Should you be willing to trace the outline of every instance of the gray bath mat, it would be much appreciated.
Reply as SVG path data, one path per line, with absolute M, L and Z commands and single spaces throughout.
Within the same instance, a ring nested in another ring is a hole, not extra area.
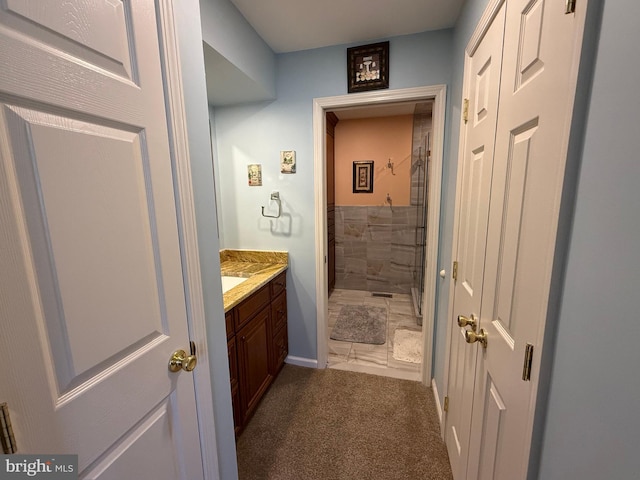
M 386 308 L 382 307 L 359 305 L 346 305 L 341 308 L 335 325 L 329 338 L 335 340 L 380 345 L 386 343 L 386 319 L 387 313 Z

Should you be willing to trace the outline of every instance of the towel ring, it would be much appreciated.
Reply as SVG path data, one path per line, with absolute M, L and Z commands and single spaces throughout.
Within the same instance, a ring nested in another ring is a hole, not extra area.
M 270 200 L 276 201 L 278 207 L 278 211 L 277 215 L 265 215 L 264 211 L 265 207 L 261 206 L 262 210 L 261 212 L 263 217 L 270 218 L 279 218 L 281 215 L 281 201 L 279 196 L 279 192 L 272 192 L 270 196 Z

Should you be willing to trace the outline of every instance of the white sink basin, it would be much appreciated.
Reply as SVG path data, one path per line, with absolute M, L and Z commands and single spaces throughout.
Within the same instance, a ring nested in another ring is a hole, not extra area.
M 249 279 L 242 277 L 226 276 L 222 276 L 222 288 L 223 294 L 229 290 Z

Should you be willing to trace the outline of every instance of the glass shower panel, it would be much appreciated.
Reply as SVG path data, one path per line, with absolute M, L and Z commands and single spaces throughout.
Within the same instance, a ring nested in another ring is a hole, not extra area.
M 412 291 L 418 315 L 422 316 L 422 298 L 424 290 L 424 278 L 426 254 L 427 209 L 430 157 L 430 132 L 427 132 L 418 149 L 418 157 L 415 163 L 416 169 L 415 171 L 417 183 L 416 187 L 415 216 L 416 227 L 415 236 L 414 288 Z

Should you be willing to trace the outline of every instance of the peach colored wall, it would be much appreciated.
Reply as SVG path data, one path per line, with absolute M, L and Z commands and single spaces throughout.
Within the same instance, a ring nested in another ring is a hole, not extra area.
M 363 205 L 372 206 L 385 204 L 387 193 L 391 196 L 393 206 L 410 206 L 410 177 L 413 119 L 412 115 L 401 116 L 340 120 L 336 126 L 335 135 L 335 177 L 336 205 L 345 206 L 354 206 Z M 373 193 L 352 193 L 353 179 L 353 161 L 374 160 L 374 184 Z M 387 167 L 389 157 L 394 166 L 394 176 Z

